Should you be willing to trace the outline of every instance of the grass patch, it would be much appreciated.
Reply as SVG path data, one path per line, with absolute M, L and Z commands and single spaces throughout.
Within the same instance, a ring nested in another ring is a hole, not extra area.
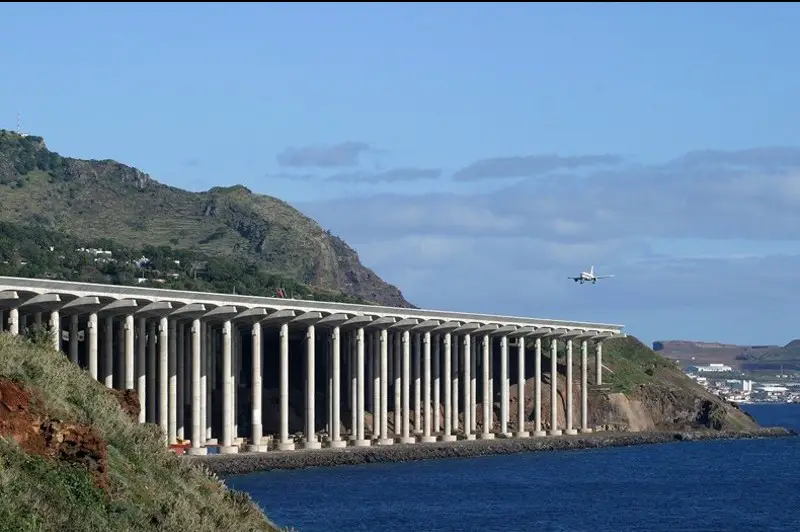
M 216 478 L 166 450 L 163 446 L 159 427 L 151 424 L 140 425 L 127 417 L 105 387 L 69 361 L 64 354 L 0 332 L 0 375 L 16 380 L 40 394 L 49 415 L 67 422 L 92 424 L 109 445 L 109 487 L 107 491 L 96 489 L 87 471 L 77 467 L 26 454 L 13 441 L 0 438 L 0 531 L 40 531 L 157 530 L 167 532 L 238 530 L 245 531 L 272 531 L 280 529 L 267 520 L 247 495 L 229 490 Z
M 608 384 L 613 392 L 631 394 L 638 385 L 653 382 L 658 378 L 659 371 L 664 368 L 674 368 L 673 364 L 665 358 L 658 355 L 634 337 L 629 336 L 622 338 L 613 338 L 603 342 L 603 364 L 612 370 L 606 371 L 603 376 L 604 383 Z

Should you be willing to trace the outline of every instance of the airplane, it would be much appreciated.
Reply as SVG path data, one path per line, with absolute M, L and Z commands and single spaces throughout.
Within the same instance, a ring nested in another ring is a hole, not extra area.
M 568 279 L 571 279 L 582 284 L 585 282 L 591 282 L 596 285 L 597 280 L 602 279 L 608 278 L 612 278 L 615 276 L 613 274 L 598 276 L 594 274 L 594 268 L 595 267 L 591 266 L 588 272 L 581 272 L 580 276 L 574 277 L 568 277 Z

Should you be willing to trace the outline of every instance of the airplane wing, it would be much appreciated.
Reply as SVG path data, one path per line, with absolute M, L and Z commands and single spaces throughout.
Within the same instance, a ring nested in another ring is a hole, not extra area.
M 580 280 L 580 277 L 567 277 L 568 279 L 576 281 Z
M 612 274 L 607 275 L 595 276 L 595 280 L 596 279 L 613 278 L 615 276 Z

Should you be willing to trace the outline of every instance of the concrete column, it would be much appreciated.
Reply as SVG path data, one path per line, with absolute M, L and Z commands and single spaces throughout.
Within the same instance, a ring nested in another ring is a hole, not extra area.
M 113 353 L 113 316 L 109 316 L 105 319 L 104 350 L 104 366 L 103 370 L 104 374 L 104 383 L 107 388 L 113 388 Z
M 278 450 L 294 450 L 295 446 L 294 441 L 289 438 L 288 412 L 289 402 L 289 330 L 288 323 L 282 323 L 280 329 L 280 383 L 279 387 L 280 405 L 280 439 L 278 445 Z
M 551 421 L 551 427 L 549 434 L 554 436 L 561 435 L 562 431 L 558 427 L 558 419 L 557 415 L 558 409 L 558 382 L 557 359 L 557 339 L 553 338 L 551 341 Z
M 12 308 L 9 312 L 9 319 L 8 317 L 9 325 L 9 331 L 11 335 L 19 335 L 19 312 L 17 308 Z
M 598 341 L 596 344 L 596 358 L 595 362 L 596 368 L 596 385 L 603 385 L 602 374 L 602 342 Z
M 525 385 L 526 381 L 525 376 L 525 352 L 526 350 L 524 337 L 518 337 L 518 395 L 517 430 L 514 436 L 518 438 L 525 438 L 529 436 L 529 432 L 525 428 L 526 414 Z
M 315 407 L 315 400 L 316 396 L 315 387 L 315 350 L 316 338 L 314 325 L 309 325 L 307 328 L 305 345 L 306 349 L 306 373 L 305 386 L 306 390 L 305 411 L 305 437 L 304 448 L 309 449 L 320 449 L 321 445 L 316 436 Z
M 251 416 L 251 444 L 248 449 L 250 452 L 263 452 L 267 450 L 265 445 L 262 445 L 263 428 L 262 423 L 262 381 L 263 377 L 262 362 L 262 338 L 261 334 L 262 330 L 260 322 L 255 322 L 252 326 L 252 349 Z
M 381 331 L 377 331 L 372 334 L 372 352 L 370 358 L 370 365 L 372 368 L 372 379 L 371 383 L 372 393 L 372 419 L 373 439 L 380 439 L 380 428 L 382 420 L 381 384 L 382 380 L 380 372 L 380 354 L 382 342 L 381 341 Z
M 566 399 L 565 406 L 566 410 L 565 415 L 565 422 L 566 426 L 564 432 L 566 434 L 577 434 L 577 430 L 573 429 L 573 419 L 572 374 L 573 352 L 573 341 L 569 338 L 566 342 L 566 376 L 565 389 Z
M 358 408 L 358 389 L 357 348 L 357 336 L 352 330 L 349 334 L 349 370 L 351 414 L 351 430 L 350 439 L 354 446 L 358 436 L 358 427 L 359 423 Z
M 233 435 L 234 445 L 239 441 L 238 423 L 239 406 L 240 400 L 239 393 L 241 381 L 240 377 L 241 367 L 241 335 L 238 325 L 232 323 L 232 382 L 231 386 L 232 394 L 232 407 Z M 211 386 L 209 381 L 208 388 L 209 401 L 211 401 Z M 209 356 L 209 362 L 213 358 Z M 208 364 L 210 376 L 210 364 Z
M 402 354 L 403 350 L 402 333 L 394 333 L 394 337 L 395 341 L 393 358 L 394 358 L 394 431 L 397 438 L 402 438 L 402 405 L 401 401 L 402 395 Z
M 435 435 L 441 430 L 441 414 L 440 410 L 441 404 L 441 388 L 440 365 L 440 339 L 439 335 L 435 335 L 432 339 L 433 344 L 432 359 L 433 387 L 433 429 Z
M 468 380 L 470 388 L 470 418 L 469 416 L 471 429 L 470 433 L 474 435 L 477 433 L 477 371 L 478 367 L 477 346 L 477 338 L 473 337 L 470 350 L 470 378 Z
M 580 432 L 585 433 L 592 432 L 588 427 L 588 380 L 587 375 L 588 343 L 586 339 L 581 342 L 581 425 Z
M 98 379 L 98 318 L 97 313 L 94 312 L 89 314 L 87 326 L 87 353 L 89 372 L 94 381 Z
M 168 342 L 169 340 L 168 365 L 169 380 L 168 387 L 168 400 L 166 401 L 168 409 L 168 428 L 167 435 L 169 444 L 173 444 L 177 443 L 177 347 L 177 324 L 175 320 L 171 320 L 169 323 Z
M 483 397 L 482 405 L 483 421 L 482 431 L 480 435 L 481 439 L 493 439 L 492 426 L 493 403 L 491 395 L 490 378 L 490 365 L 491 337 L 487 333 L 483 338 L 482 351 L 482 367 L 483 377 L 482 381 L 483 387 L 482 393 Z
M 147 422 L 156 423 L 156 408 L 155 410 L 156 402 L 156 338 L 156 324 L 153 320 L 148 325 L 147 367 L 146 370 L 146 410 Z
M 422 421 L 423 427 L 423 434 L 421 440 L 424 443 L 431 443 L 436 441 L 436 437 L 431 435 L 431 355 L 431 333 L 427 330 L 423 336 L 423 351 L 422 355 L 423 359 L 423 417 Z
M 402 372 L 403 376 L 402 381 L 402 436 L 400 443 L 408 444 L 416 442 L 416 438 L 410 436 L 410 420 L 411 412 L 410 405 L 411 349 L 410 331 L 406 330 L 402 334 Z
M 125 390 L 125 359 L 126 335 L 125 330 L 127 325 L 125 318 L 119 323 L 118 336 L 118 342 L 116 355 L 114 365 L 114 380 L 116 388 Z
M 508 336 L 501 336 L 501 362 L 500 366 L 501 390 L 500 427 L 500 431 L 503 436 L 509 436 L 508 428 L 509 408 L 508 366 Z
M 443 344 L 444 348 L 443 359 L 443 378 L 444 388 L 443 392 L 444 398 L 444 426 L 441 441 L 447 442 L 456 440 L 456 436 L 452 434 L 452 398 L 451 385 L 453 377 L 452 364 L 451 333 L 444 333 Z
M 191 420 L 192 390 L 193 359 L 192 348 L 192 330 L 193 322 L 189 322 L 188 327 L 185 327 L 184 331 L 186 335 L 185 340 L 185 354 L 184 377 L 185 386 L 184 387 L 184 404 L 188 407 L 189 415 L 188 419 L 184 417 L 185 432 L 187 439 L 191 439 L 191 425 L 189 424 Z
M 201 446 L 201 432 L 202 422 L 200 418 L 201 391 L 200 384 L 201 369 L 200 365 L 201 359 L 201 321 L 197 318 L 193 320 L 191 329 L 192 337 L 191 347 L 192 351 L 192 361 L 191 365 L 192 375 L 191 381 L 192 399 L 191 408 L 192 416 L 192 424 L 191 447 L 188 452 L 192 455 L 203 455 L 207 454 L 207 449 Z
M 327 408 L 325 430 L 328 436 L 328 441 L 330 444 L 332 432 L 333 406 L 334 399 L 333 392 L 332 357 L 332 340 L 331 335 L 328 335 L 325 341 L 325 350 L 324 355 L 326 363 L 326 373 L 325 373 L 327 381 L 326 392 Z
M 541 338 L 537 338 L 535 341 L 535 400 L 534 410 L 535 422 L 534 436 L 539 437 L 546 435 L 542 428 L 542 369 L 541 365 L 542 359 L 542 342 Z
M 339 327 L 334 327 L 332 331 L 332 350 L 333 402 L 332 435 L 330 445 L 333 448 L 341 448 L 346 446 L 346 442 L 341 439 L 341 416 L 340 412 L 341 398 L 341 388 L 340 384 L 341 378 L 341 333 Z
M 414 412 L 413 431 L 415 435 L 422 433 L 421 406 L 421 361 L 422 357 L 421 336 L 418 332 L 413 335 L 413 349 L 412 353 L 413 369 L 414 391 Z
M 357 330 L 356 337 L 356 342 L 357 396 L 357 409 L 358 413 L 357 424 L 357 435 L 355 443 L 356 446 L 369 446 L 371 441 L 365 438 L 365 341 L 365 337 L 364 328 L 362 327 Z
M 233 394 L 233 343 L 232 324 L 230 320 L 225 320 L 223 324 L 222 335 L 223 347 L 222 352 L 223 372 L 223 423 L 222 446 L 219 451 L 224 454 L 233 454 L 238 452 L 238 447 L 234 445 Z
M 134 316 L 131 314 L 125 316 L 123 327 L 124 349 L 123 353 L 124 363 L 124 384 L 123 389 L 128 390 L 134 389 Z
M 452 420 L 452 431 L 457 435 L 459 428 L 459 376 L 462 365 L 459 355 L 459 345 L 458 336 L 454 335 L 451 342 L 452 354 L 452 396 L 451 394 L 452 406 L 451 412 Z
M 159 332 L 158 345 L 159 349 L 158 378 L 158 420 L 160 427 L 164 434 L 165 442 L 168 442 L 169 427 L 168 426 L 168 389 L 169 385 L 168 348 L 168 318 L 165 316 L 160 318 L 159 326 L 158 328 Z
M 61 351 L 61 333 L 60 318 L 60 314 L 58 310 L 52 310 L 50 317 L 50 325 L 52 332 L 52 342 L 53 348 L 57 351 Z
M 78 348 L 79 318 L 78 314 L 72 314 L 70 317 L 69 346 L 69 354 L 71 362 L 79 366 L 78 353 Z M 0 321 L 0 328 L 2 325 L 2 321 Z
M 394 442 L 388 435 L 388 375 L 389 363 L 388 350 L 389 344 L 388 331 L 384 329 L 380 331 L 379 339 L 380 365 L 380 437 L 378 443 L 381 445 L 390 445 Z
M 5 312 L 2 310 L 0 310 L 0 332 L 4 332 L 5 330 Z
M 201 426 L 201 436 L 205 445 L 219 442 L 216 438 L 213 438 L 211 423 L 212 417 L 209 406 L 209 395 L 211 391 L 211 383 L 215 374 L 211 371 L 212 362 L 216 359 L 217 354 L 213 340 L 214 334 L 213 327 L 207 322 L 201 322 L 201 341 L 200 378 L 201 400 L 200 413 L 202 421 Z M 224 383 L 225 376 L 223 376 L 223 389 Z
M 176 407 L 176 438 L 181 440 L 185 439 L 184 420 L 185 390 L 187 386 L 187 382 L 185 378 L 185 328 L 183 323 L 177 323 L 177 330 L 176 363 L 177 382 Z
M 147 373 L 146 368 L 146 342 L 147 338 L 146 329 L 146 318 L 139 318 L 137 321 L 138 330 L 137 339 L 137 354 L 136 358 L 137 374 L 137 394 L 139 398 L 140 405 L 139 422 L 143 423 L 147 421 L 146 416 L 147 412 L 146 408 L 147 404 L 146 389 L 147 389 L 146 380 Z
M 473 385 L 472 387 L 473 380 L 471 375 L 474 362 L 472 354 L 472 343 L 470 334 L 465 334 L 463 343 L 464 371 L 464 430 L 467 440 L 471 440 L 475 439 L 475 435 L 473 429 L 472 417 L 474 412 L 472 408 L 473 399 L 472 396 Z

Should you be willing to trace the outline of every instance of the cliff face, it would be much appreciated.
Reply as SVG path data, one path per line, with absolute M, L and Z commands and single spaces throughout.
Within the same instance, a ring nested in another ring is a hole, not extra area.
M 241 186 L 214 188 L 205 192 L 195 193 L 164 185 L 140 170 L 110 160 L 90 161 L 67 158 L 48 150 L 41 137 L 23 137 L 0 129 L 0 196 L 3 206 L 0 210 L 0 221 L 59 231 L 74 237 L 90 240 L 106 239 L 119 243 L 135 242 L 140 246 L 169 246 L 175 249 L 188 249 L 219 257 L 250 261 L 270 273 L 278 274 L 317 288 L 339 292 L 383 305 L 410 307 L 398 288 L 383 281 L 370 269 L 361 264 L 357 253 L 343 241 L 283 201 L 269 196 L 256 194 Z

